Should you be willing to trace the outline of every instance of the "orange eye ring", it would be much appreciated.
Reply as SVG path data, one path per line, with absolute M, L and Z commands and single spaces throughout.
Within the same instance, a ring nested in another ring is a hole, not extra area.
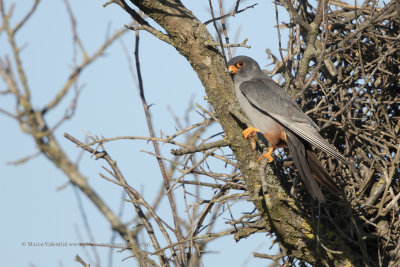
M 245 66 L 245 62 L 241 61 L 240 61 L 235 65 L 239 68 L 241 68 Z

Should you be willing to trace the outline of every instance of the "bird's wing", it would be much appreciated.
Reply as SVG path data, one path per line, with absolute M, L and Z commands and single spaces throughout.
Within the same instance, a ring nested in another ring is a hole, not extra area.
M 315 124 L 313 120 L 304 113 L 286 92 L 285 90 L 268 77 L 264 77 L 260 79 L 253 79 L 249 81 L 242 82 L 240 86 L 241 92 L 248 98 L 251 103 L 261 109 L 268 113 L 272 113 L 284 116 L 292 121 L 301 123 L 305 123 L 309 125 L 319 131 L 319 127 Z
M 241 91 L 251 104 L 263 112 L 266 113 L 280 123 L 286 128 L 311 144 L 337 159 L 349 165 L 351 164 L 346 158 L 333 147 L 320 135 L 318 126 L 304 113 L 283 89 L 272 81 L 264 79 L 252 79 L 254 80 L 242 82 L 239 87 Z

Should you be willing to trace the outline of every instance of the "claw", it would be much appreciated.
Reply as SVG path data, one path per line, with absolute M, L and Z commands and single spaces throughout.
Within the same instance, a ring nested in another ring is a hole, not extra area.
M 243 137 L 246 139 L 250 140 L 251 148 L 254 151 L 256 148 L 256 133 L 259 132 L 260 132 L 257 128 L 251 127 L 249 127 L 243 131 L 242 132 Z
M 256 128 L 252 127 L 250 127 L 246 128 L 246 129 L 242 131 L 242 134 L 245 139 L 247 139 L 251 137 L 255 137 L 256 136 L 256 132 L 260 132 L 261 131 Z
M 265 158 L 266 158 L 269 163 L 273 161 L 274 159 L 272 155 L 273 151 L 274 151 L 274 147 L 272 146 L 273 147 L 269 147 L 268 152 L 261 155 Z

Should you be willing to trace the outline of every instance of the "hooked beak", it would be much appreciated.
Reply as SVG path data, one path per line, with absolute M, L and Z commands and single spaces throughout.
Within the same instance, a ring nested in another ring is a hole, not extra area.
M 230 74 L 234 74 L 239 71 L 240 71 L 238 68 L 233 65 L 229 65 L 228 68 L 228 70 Z

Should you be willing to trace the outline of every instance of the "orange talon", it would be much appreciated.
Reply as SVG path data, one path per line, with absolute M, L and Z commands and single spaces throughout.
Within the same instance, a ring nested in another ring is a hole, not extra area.
M 261 131 L 254 127 L 250 127 L 246 128 L 246 129 L 242 131 L 242 134 L 245 139 L 248 139 L 250 137 L 254 137 L 256 136 L 256 132 L 260 132 Z
M 269 147 L 268 152 L 261 155 L 265 158 L 266 158 L 269 163 L 273 161 L 274 159 L 272 155 L 273 151 L 274 151 L 274 147 L 272 146 L 273 147 Z
M 260 132 L 257 128 L 251 127 L 249 127 L 243 131 L 242 132 L 243 137 L 246 139 L 250 140 L 251 149 L 254 151 L 256 148 L 256 137 L 257 137 L 256 133 L 259 132 Z

